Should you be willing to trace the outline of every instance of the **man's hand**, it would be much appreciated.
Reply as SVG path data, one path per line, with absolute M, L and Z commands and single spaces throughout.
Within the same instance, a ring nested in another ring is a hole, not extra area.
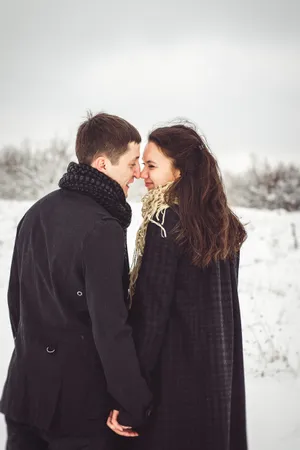
M 127 426 L 123 426 L 118 423 L 118 421 L 119 411 L 115 410 L 113 410 L 109 415 L 108 419 L 107 420 L 107 425 L 112 431 L 121 436 L 128 437 L 137 437 L 138 433 L 132 430 L 132 428 Z

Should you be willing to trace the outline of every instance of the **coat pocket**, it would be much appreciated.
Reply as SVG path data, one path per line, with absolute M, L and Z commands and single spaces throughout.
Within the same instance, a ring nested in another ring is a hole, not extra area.
M 3 413 L 15 420 L 33 425 L 41 429 L 47 430 L 50 426 L 53 417 L 57 402 L 61 383 L 61 375 L 58 361 L 54 357 L 55 352 L 49 353 L 54 349 L 49 345 L 45 345 L 33 339 L 29 339 L 23 335 L 19 333 L 15 340 L 15 348 L 11 360 L 1 402 L 1 409 Z
M 21 358 L 20 364 L 24 369 L 26 396 L 28 401 L 29 413 L 34 425 L 42 429 L 49 429 L 57 406 L 58 398 L 61 387 L 62 373 L 62 365 L 59 353 L 59 345 L 50 341 L 27 340 L 25 347 L 24 353 Z

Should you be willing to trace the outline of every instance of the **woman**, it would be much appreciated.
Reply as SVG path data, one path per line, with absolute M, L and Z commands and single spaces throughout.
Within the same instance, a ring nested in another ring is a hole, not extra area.
M 146 427 L 137 431 L 141 435 L 126 442 L 130 449 L 138 450 L 247 450 L 243 359 L 241 325 L 237 287 L 239 252 L 246 235 L 244 227 L 228 206 L 217 163 L 202 139 L 193 128 L 185 125 L 175 125 L 156 129 L 151 133 L 143 156 L 144 168 L 141 174 L 149 191 L 143 202 L 143 222 L 137 234 L 136 252 L 131 282 L 132 304 L 130 319 L 142 371 L 153 392 L 155 401 L 154 410 Z

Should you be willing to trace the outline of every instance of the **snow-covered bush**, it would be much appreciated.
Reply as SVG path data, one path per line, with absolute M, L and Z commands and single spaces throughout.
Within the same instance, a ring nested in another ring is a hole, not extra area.
M 56 188 L 60 177 L 66 171 L 67 163 L 71 160 L 72 156 L 67 143 L 64 141 L 55 140 L 51 141 L 48 147 L 40 150 L 34 150 L 29 142 L 24 142 L 20 147 L 12 146 L 5 146 L 0 151 L 0 197 L 6 199 L 36 199 Z
M 231 204 L 239 206 L 273 210 L 276 209 L 283 209 L 287 211 L 293 211 L 300 210 L 300 167 L 292 163 L 288 164 L 280 163 L 273 167 L 267 162 L 259 166 L 254 160 L 251 168 L 239 174 L 225 174 L 225 181 L 228 197 Z

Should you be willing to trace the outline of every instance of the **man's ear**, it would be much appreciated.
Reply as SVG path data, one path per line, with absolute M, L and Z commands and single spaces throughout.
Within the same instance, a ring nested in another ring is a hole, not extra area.
M 104 156 L 99 156 L 92 162 L 91 166 L 95 168 L 96 169 L 101 172 L 106 173 L 107 165 L 107 158 Z

